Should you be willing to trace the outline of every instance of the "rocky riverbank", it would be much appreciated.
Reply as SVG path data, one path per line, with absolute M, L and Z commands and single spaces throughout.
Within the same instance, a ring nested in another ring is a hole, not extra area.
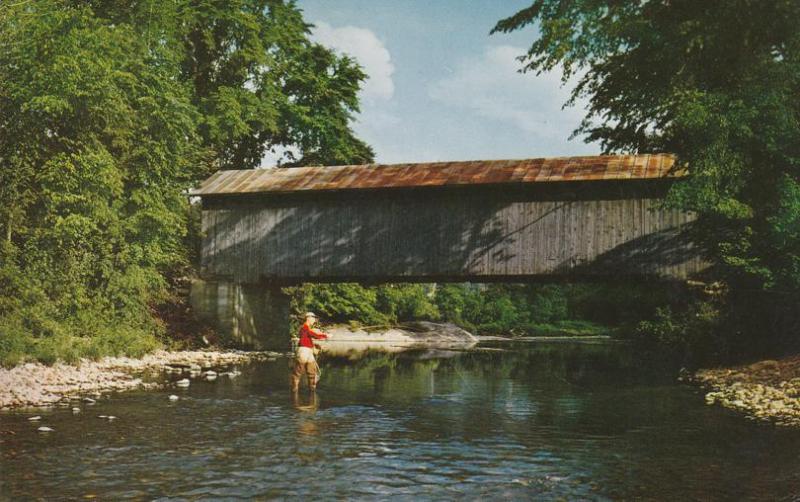
M 10 369 L 0 369 L 0 409 L 9 408 L 53 406 L 83 399 L 89 402 L 107 393 L 138 389 L 158 388 L 165 385 L 164 379 L 159 377 L 166 373 L 185 373 L 189 376 L 201 377 L 211 369 L 246 363 L 254 360 L 274 358 L 281 355 L 273 352 L 205 351 L 158 351 L 138 359 L 123 357 L 107 357 L 97 361 L 83 360 L 77 365 L 57 364 L 50 366 L 34 363 L 22 364 Z M 212 371 L 208 375 L 216 378 L 217 374 Z
M 767 360 L 744 366 L 701 370 L 694 374 L 693 379 L 709 391 L 704 398 L 709 405 L 719 405 L 743 413 L 750 419 L 769 421 L 781 425 L 800 427 L 800 355 L 778 360 Z

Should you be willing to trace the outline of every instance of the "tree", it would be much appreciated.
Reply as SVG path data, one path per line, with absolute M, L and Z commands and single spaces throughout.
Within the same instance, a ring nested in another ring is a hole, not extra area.
M 524 71 L 562 70 L 565 81 L 574 75 L 579 78 L 571 99 L 588 98 L 588 115 L 576 132 L 601 142 L 605 151 L 674 152 L 692 175 L 671 192 L 671 203 L 700 212 L 709 246 L 729 282 L 740 287 L 780 291 L 800 290 L 800 92 L 800 2 L 793 0 L 667 0 L 649 1 L 535 0 L 531 6 L 498 23 L 493 32 L 510 32 L 533 24 L 540 34 L 521 59 Z
M 140 332 L 140 343 L 127 346 L 130 352 L 155 345 L 156 325 L 149 316 L 148 305 L 164 295 L 163 273 L 182 259 L 181 239 L 185 232 L 185 197 L 183 193 L 197 174 L 195 158 L 198 148 L 195 132 L 197 117 L 186 88 L 173 78 L 175 69 L 158 53 L 150 50 L 135 30 L 127 26 L 110 27 L 98 20 L 88 8 L 59 8 L 45 3 L 24 5 L 13 17 L 0 17 L 0 132 L 0 182 L 6 241 L 0 253 L 5 279 L 0 295 L 22 299 L 0 322 L 5 327 L 18 324 L 31 337 L 30 348 L 52 353 L 53 343 L 69 346 L 82 344 L 92 337 L 109 339 L 115 326 L 121 327 L 115 351 L 125 346 L 124 328 Z
M 357 92 L 365 75 L 353 61 L 309 41 L 309 27 L 294 3 L 275 0 L 181 0 L 173 2 L 123 2 L 119 0 L 42 0 L 0 4 L 0 229 L 0 362 L 14 361 L 28 353 L 50 361 L 68 351 L 73 355 L 145 351 L 155 346 L 160 324 L 150 309 L 168 296 L 166 276 L 187 265 L 186 244 L 188 205 L 184 192 L 215 168 L 256 168 L 267 150 L 278 147 L 294 148 L 300 155 L 288 161 L 325 164 L 371 161 L 372 151 L 352 134 L 350 118 L 358 109 Z
M 366 77 L 361 68 L 348 56 L 340 56 L 309 39 L 311 26 L 306 22 L 294 1 L 274 0 L 183 0 L 176 2 L 137 2 L 132 5 L 118 0 L 90 0 L 95 14 L 110 23 L 124 23 L 136 27 L 147 39 L 151 47 L 162 45 L 171 48 L 180 68 L 180 79 L 190 86 L 193 103 L 201 114 L 198 130 L 205 146 L 214 152 L 212 169 L 242 169 L 259 167 L 266 152 L 278 149 L 297 150 L 300 154 L 286 153 L 285 165 L 328 165 L 371 162 L 374 155 L 370 147 L 354 136 L 350 124 L 353 114 L 360 110 L 357 95 L 361 83 Z M 75 0 L 75 5 L 86 4 L 84 0 Z
M 296 146 L 300 151 L 301 158 L 289 160 L 298 165 L 323 165 L 370 162 L 373 156 L 371 149 L 353 135 L 350 125 L 352 114 L 358 111 L 357 91 L 366 76 L 351 58 L 338 56 L 329 50 L 309 40 L 310 25 L 303 20 L 301 12 L 294 3 L 276 0 L 192 1 L 175 28 L 183 42 L 182 77 L 194 87 L 194 103 L 202 112 L 201 132 L 205 143 L 217 151 L 220 168 L 242 168 L 258 167 L 266 151 L 276 147 Z

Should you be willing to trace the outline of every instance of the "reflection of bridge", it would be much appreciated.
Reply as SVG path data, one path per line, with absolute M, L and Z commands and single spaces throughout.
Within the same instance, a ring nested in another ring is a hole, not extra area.
M 708 267 L 690 238 L 694 214 L 660 207 L 660 200 L 681 172 L 674 169 L 671 155 L 629 155 L 507 161 L 487 161 L 377 166 L 316 167 L 218 172 L 193 192 L 203 200 L 202 273 L 214 282 L 215 297 L 206 287 L 196 286 L 195 302 L 202 310 L 241 309 L 247 302 L 241 290 L 261 291 L 262 308 L 279 304 L 274 286 L 302 282 L 360 281 L 365 282 L 412 281 L 515 281 L 551 277 L 575 278 L 641 276 L 684 279 Z M 259 336 L 258 322 L 250 320 L 247 331 Z M 234 322 L 234 332 L 244 327 Z

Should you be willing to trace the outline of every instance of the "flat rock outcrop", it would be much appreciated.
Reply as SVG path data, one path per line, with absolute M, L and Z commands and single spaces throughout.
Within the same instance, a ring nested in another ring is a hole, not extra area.
M 345 326 L 336 326 L 326 330 L 331 336 L 329 340 L 322 340 L 318 342 L 325 353 L 332 355 L 341 355 L 372 350 L 376 350 L 384 352 L 398 352 L 414 348 L 434 348 L 449 347 L 466 349 L 478 344 L 478 338 L 454 324 L 446 323 L 436 323 L 421 321 L 379 330 L 357 329 Z

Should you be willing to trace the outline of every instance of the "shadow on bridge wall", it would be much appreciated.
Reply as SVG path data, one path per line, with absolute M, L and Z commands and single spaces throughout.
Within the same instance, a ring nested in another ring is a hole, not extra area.
M 477 204 L 453 198 L 433 200 L 356 201 L 345 204 L 326 203 L 306 206 L 242 207 L 211 211 L 206 227 L 203 270 L 207 275 L 230 278 L 242 283 L 321 281 L 347 281 L 380 282 L 405 280 L 464 281 L 506 277 L 510 279 L 550 275 L 576 278 L 625 275 L 662 275 L 683 278 L 705 267 L 701 251 L 693 242 L 694 224 L 680 217 L 657 219 L 634 227 L 633 223 L 608 224 L 599 216 L 593 216 L 595 223 L 586 223 L 586 214 L 596 210 L 576 201 L 551 201 L 530 205 L 492 200 Z M 622 221 L 635 218 L 624 214 L 628 207 L 615 206 L 601 210 Z
M 579 263 L 571 259 L 560 263 L 557 270 L 565 275 L 583 276 L 582 275 L 611 277 L 652 276 L 654 263 L 661 269 L 672 269 L 676 277 L 687 277 L 706 267 L 704 252 L 696 243 L 697 223 L 693 221 L 664 229 L 626 241 L 595 257 L 589 263 Z
M 292 282 L 297 279 L 384 281 L 389 278 L 428 276 L 433 277 L 482 275 L 489 269 L 502 269 L 503 265 L 516 257 L 516 237 L 523 229 L 507 231 L 503 215 L 508 203 L 491 202 L 471 207 L 450 202 L 452 210 L 442 210 L 443 200 L 434 202 L 388 201 L 378 206 L 371 202 L 342 205 L 329 204 L 309 207 L 287 207 L 224 211 L 218 211 L 206 231 L 215 241 L 204 265 L 205 271 L 215 276 L 230 276 L 238 282 Z

